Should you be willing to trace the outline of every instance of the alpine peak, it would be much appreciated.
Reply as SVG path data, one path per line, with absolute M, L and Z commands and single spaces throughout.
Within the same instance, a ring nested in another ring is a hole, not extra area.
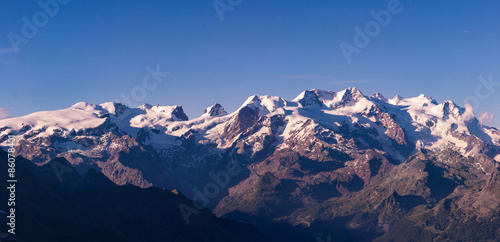
M 219 103 L 216 103 L 211 106 L 205 109 L 203 114 L 204 116 L 208 116 L 212 117 L 215 116 L 219 116 L 227 114 L 227 113 L 224 109 Z

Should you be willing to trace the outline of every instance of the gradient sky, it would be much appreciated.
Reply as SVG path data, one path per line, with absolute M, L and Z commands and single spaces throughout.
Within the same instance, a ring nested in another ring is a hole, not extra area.
M 493 82 L 500 82 L 500 13 L 500 1 L 458 1 L 400 0 L 403 11 L 392 18 L 359 54 L 353 54 L 351 63 L 347 63 L 339 46 L 342 42 L 354 45 L 355 27 L 363 29 L 373 18 L 369 12 L 387 9 L 388 1 L 359 0 L 313 1 L 300 1 L 244 0 L 231 11 L 225 12 L 222 22 L 210 0 L 141 1 L 137 0 L 84 1 L 72 0 L 58 10 L 28 43 L 20 43 L 18 53 L 13 50 L 7 34 L 14 33 L 22 36 L 23 16 L 31 21 L 42 10 L 37 1 L 2 0 L 0 11 L 0 76 L 1 83 L 0 114 L 6 109 L 14 116 L 25 115 L 36 111 L 62 109 L 81 101 L 97 104 L 117 100 L 124 94 L 130 94 L 134 87 L 141 86 L 143 77 L 148 74 L 146 67 L 160 65 L 160 70 L 171 73 L 157 88 L 147 92 L 146 103 L 165 105 L 182 105 L 189 118 L 199 117 L 205 108 L 218 101 L 229 111 L 234 111 L 252 94 L 275 95 L 291 100 L 303 90 L 315 88 L 338 91 L 350 86 L 358 87 L 366 96 L 378 91 L 390 99 L 398 93 L 405 98 L 422 94 L 433 96 L 438 102 L 452 100 L 463 107 L 465 97 L 475 96 L 475 89 L 481 84 L 477 77 L 492 75 Z M 475 111 L 477 115 L 486 112 L 500 114 L 500 85 L 491 89 L 481 89 L 481 93 L 489 95 L 479 102 Z M 492 124 L 500 128 L 500 117 Z M 228 0 L 219 0 L 226 5 Z

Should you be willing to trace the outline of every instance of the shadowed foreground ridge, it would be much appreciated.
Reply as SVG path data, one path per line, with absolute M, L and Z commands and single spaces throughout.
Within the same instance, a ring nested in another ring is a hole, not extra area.
M 75 171 L 66 171 L 63 175 L 63 180 L 58 180 L 52 167 L 52 162 L 56 163 L 56 167 L 71 167 L 69 163 L 63 159 L 55 160 L 41 167 L 37 167 L 25 159 L 18 157 L 16 164 L 16 174 L 18 181 L 16 185 L 16 235 L 11 235 L 4 241 L 194 241 L 268 241 L 254 228 L 248 224 L 215 217 L 209 210 L 204 209 L 196 216 L 192 216 L 188 226 L 178 210 L 179 203 L 192 204 L 192 201 L 181 194 L 177 195 L 169 191 L 154 187 L 145 189 L 130 185 L 118 186 L 113 183 L 102 174 L 91 169 L 82 177 Z M 2 170 L 6 170 L 7 153 L 0 149 L 0 158 L 2 162 Z M 2 189 L 2 198 L 7 198 L 8 194 Z M 1 206 L 3 211 L 7 211 L 6 204 Z

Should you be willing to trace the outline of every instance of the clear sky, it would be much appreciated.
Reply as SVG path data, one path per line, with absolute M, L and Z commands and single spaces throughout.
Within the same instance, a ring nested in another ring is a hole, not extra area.
M 149 88 L 140 103 L 167 105 L 181 104 L 190 118 L 198 117 L 206 107 L 218 101 L 229 111 L 235 111 L 251 94 L 276 95 L 291 100 L 303 90 L 315 88 L 338 91 L 350 86 L 358 87 L 366 96 L 378 91 L 391 99 L 396 93 L 406 98 L 422 94 L 433 96 L 438 102 L 452 100 L 463 107 L 465 97 L 473 96 L 478 100 L 475 111 L 477 115 L 486 112 L 500 114 L 500 83 L 500 62 L 500 1 L 462 1 L 402 0 L 396 9 L 397 2 L 365 0 L 306 1 L 290 0 L 220 0 L 218 13 L 211 0 L 190 0 L 155 1 L 135 0 L 84 1 L 73 0 L 66 4 L 58 4 L 58 12 L 50 5 L 51 16 L 44 13 L 37 1 L 5 0 L 0 5 L 0 75 L 2 95 L 0 99 L 0 113 L 8 109 L 13 116 L 25 115 L 36 111 L 66 108 L 80 101 L 98 104 L 103 102 L 120 100 L 122 95 L 128 95 L 143 88 L 143 78 L 148 75 L 147 66 L 171 73 L 155 88 Z M 371 11 L 378 12 L 392 8 L 391 18 L 377 31 Z M 355 47 L 355 26 L 364 32 L 368 24 L 371 36 L 368 45 Z M 348 63 L 340 47 L 343 42 L 357 49 Z M 26 29 L 23 17 L 39 25 L 36 35 Z M 477 78 L 482 75 L 487 81 L 490 74 L 493 83 L 487 87 Z M 14 51 L 11 41 L 13 34 L 18 36 L 18 52 Z M 500 117 L 492 124 L 500 128 Z M 156 79 L 150 78 L 147 83 L 152 86 Z

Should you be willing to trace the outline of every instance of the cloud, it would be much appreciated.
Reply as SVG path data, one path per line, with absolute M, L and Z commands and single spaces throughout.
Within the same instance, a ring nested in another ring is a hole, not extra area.
M 494 120 L 494 114 L 492 113 L 490 114 L 487 112 L 481 114 L 478 120 L 481 125 L 488 124 L 486 125 L 491 126 Z
M 462 116 L 465 121 L 468 121 L 474 118 L 475 117 L 473 108 L 471 104 L 467 103 L 465 105 L 465 111 L 463 115 Z
M 10 115 L 10 111 L 8 109 L 4 108 L 0 108 L 0 120 L 3 119 L 9 118 L 13 116 Z
M 15 49 L 13 48 L 7 48 L 5 49 L 0 49 L 0 54 L 8 53 L 15 52 Z

